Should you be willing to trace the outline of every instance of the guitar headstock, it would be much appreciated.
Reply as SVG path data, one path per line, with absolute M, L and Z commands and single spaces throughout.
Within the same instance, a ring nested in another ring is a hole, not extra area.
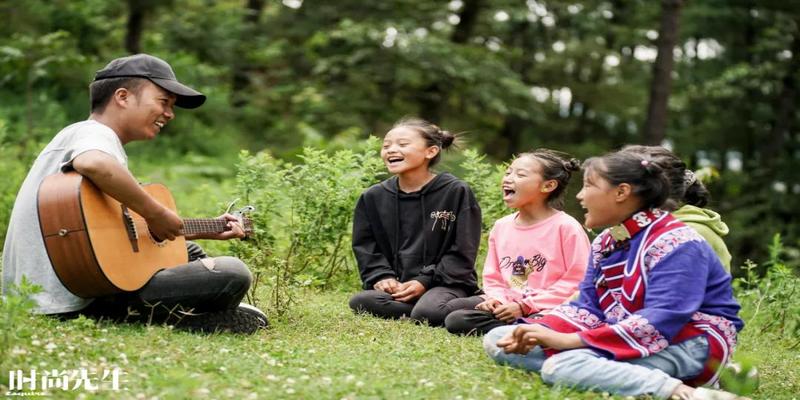
M 241 226 L 243 227 L 246 239 L 252 236 L 254 232 L 253 224 L 251 219 L 246 216 L 256 209 L 252 206 L 246 206 L 238 210 L 230 213 L 237 218 Z

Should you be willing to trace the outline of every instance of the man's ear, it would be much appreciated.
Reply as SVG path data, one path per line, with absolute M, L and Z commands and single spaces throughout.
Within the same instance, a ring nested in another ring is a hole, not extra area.
M 117 89 L 116 89 L 110 101 L 115 103 L 118 107 L 125 108 L 129 105 L 132 95 L 131 91 L 126 88 L 122 87 Z
M 615 189 L 615 202 L 619 203 L 623 202 L 630 198 L 632 194 L 632 186 L 627 183 L 620 183 Z
M 425 158 L 429 160 L 431 160 L 437 155 L 441 152 L 439 146 L 429 146 L 426 150 Z

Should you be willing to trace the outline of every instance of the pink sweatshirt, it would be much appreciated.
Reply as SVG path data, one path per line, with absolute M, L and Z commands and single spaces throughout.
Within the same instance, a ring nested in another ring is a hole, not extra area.
M 563 303 L 576 292 L 579 282 L 583 279 L 589 259 L 590 245 L 586 232 L 580 223 L 562 210 L 545 220 L 530 226 L 518 226 L 515 222 L 518 213 L 506 216 L 496 221 L 489 235 L 489 246 L 483 272 L 483 284 L 486 295 L 503 303 L 518 302 L 526 315 L 553 308 Z

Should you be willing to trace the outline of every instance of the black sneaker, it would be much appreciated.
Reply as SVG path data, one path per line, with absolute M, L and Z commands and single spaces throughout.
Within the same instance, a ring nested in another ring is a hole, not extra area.
M 236 309 L 198 314 L 193 314 L 187 313 L 176 326 L 176 328 L 197 332 L 209 333 L 224 332 L 244 334 L 252 334 L 260 329 L 264 329 L 268 327 L 268 320 L 266 315 L 262 311 L 255 307 L 241 302 Z

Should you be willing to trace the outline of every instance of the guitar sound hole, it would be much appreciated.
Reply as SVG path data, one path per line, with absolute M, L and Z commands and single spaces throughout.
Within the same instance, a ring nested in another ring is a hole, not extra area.
M 152 232 L 148 230 L 149 236 L 151 241 L 159 247 L 163 247 L 167 244 L 167 240 L 156 237 Z

